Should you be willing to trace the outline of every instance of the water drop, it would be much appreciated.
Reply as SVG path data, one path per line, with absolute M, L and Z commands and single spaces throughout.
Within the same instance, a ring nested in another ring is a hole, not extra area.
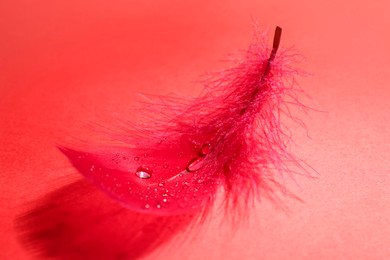
M 165 169 L 169 168 L 168 167 L 168 164 L 164 164 L 163 167 Z
M 187 171 L 189 172 L 193 172 L 199 170 L 203 165 L 203 159 L 202 157 L 198 157 L 196 158 L 195 158 L 191 160 L 186 168 Z
M 90 171 L 94 171 L 95 170 L 95 166 L 93 164 L 90 168 Z
M 147 209 L 151 208 L 150 207 L 150 205 L 149 204 L 145 204 L 144 208 L 145 207 Z
M 164 187 L 165 183 L 163 182 L 162 182 L 158 184 L 158 186 L 163 187 Z
M 200 154 L 202 156 L 204 156 L 210 153 L 211 149 L 211 144 L 207 143 L 208 144 L 203 145 L 201 149 Z
M 140 158 L 138 157 L 134 157 L 134 159 L 135 161 L 139 161 Z
M 159 209 L 162 207 L 160 206 L 162 205 L 158 204 L 155 206 Z
M 147 167 L 139 167 L 136 172 L 136 176 L 142 179 L 147 179 L 151 178 L 152 174 L 151 175 L 152 171 Z
M 168 201 L 167 198 L 164 198 L 163 201 L 165 203 Z

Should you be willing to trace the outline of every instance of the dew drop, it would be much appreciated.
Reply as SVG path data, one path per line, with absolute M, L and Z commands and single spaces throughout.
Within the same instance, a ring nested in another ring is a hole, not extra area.
M 134 159 L 135 161 L 139 161 L 140 158 L 138 157 L 134 157 Z
M 203 145 L 200 152 L 201 156 L 204 156 L 210 153 L 211 149 L 211 144 L 207 143 L 208 144 Z
M 165 203 L 168 201 L 167 198 L 164 198 L 163 201 Z
M 155 206 L 159 209 L 162 207 L 160 206 L 162 205 L 158 204 Z
M 187 171 L 189 172 L 193 172 L 199 170 L 203 165 L 203 159 L 202 157 L 198 157 L 196 158 L 195 158 L 191 160 L 186 168 Z
M 90 168 L 90 171 L 94 171 L 95 170 L 95 166 L 93 164 Z
M 147 179 L 151 178 L 152 174 L 151 175 L 152 171 L 147 167 L 139 167 L 136 172 L 136 176 L 142 179 Z
M 168 167 L 168 164 L 164 164 L 163 167 L 165 169 L 169 168 Z
M 145 209 L 149 209 L 150 207 L 150 205 L 149 204 L 145 204 L 144 208 L 145 206 Z
M 158 184 L 158 186 L 163 187 L 164 187 L 165 183 L 163 182 L 162 182 Z

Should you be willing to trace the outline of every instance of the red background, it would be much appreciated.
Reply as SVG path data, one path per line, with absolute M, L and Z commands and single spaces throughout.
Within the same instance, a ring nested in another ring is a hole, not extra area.
M 59 143 L 72 141 L 75 137 L 89 141 L 95 137 L 85 123 L 94 122 L 109 126 L 113 116 L 131 118 L 127 109 L 136 101 L 138 92 L 162 94 L 176 92 L 186 95 L 197 95 L 201 87 L 193 82 L 203 73 L 227 66 L 221 60 L 228 53 L 246 49 L 250 41 L 252 17 L 259 22 L 261 28 L 280 26 L 284 29 L 282 47 L 293 46 L 308 59 L 299 66 L 314 75 L 300 80 L 300 85 L 312 99 L 304 102 L 322 111 L 299 115 L 306 123 L 311 138 L 307 138 L 303 130 L 296 126 L 293 151 L 319 172 L 317 180 L 298 176 L 293 180 L 286 177 L 286 185 L 303 199 L 304 203 L 289 199 L 284 202 L 289 210 L 281 210 L 265 200 L 254 207 L 249 220 L 235 227 L 220 224 L 222 216 L 217 210 L 203 226 L 182 234 L 178 224 L 178 236 L 158 247 L 141 249 L 144 259 L 331 259 L 390 259 L 390 204 L 389 145 L 390 41 L 388 11 L 390 7 L 388 1 L 281 1 L 194 1 L 69 1 L 63 2 L 54 1 L 1 0 L 0 5 L 0 207 L 0 259 L 30 259 L 52 246 L 52 255 L 67 257 L 66 251 L 75 251 L 73 258 L 78 255 L 77 250 L 96 250 L 97 256 L 84 251 L 85 256 L 96 257 L 103 251 L 130 250 L 126 245 L 110 244 L 104 249 L 105 238 L 99 239 L 99 249 L 86 241 L 70 232 L 55 240 L 56 234 L 42 234 L 34 240 L 38 246 L 25 234 L 30 227 L 54 220 L 25 213 L 46 203 L 50 194 L 51 203 L 72 201 L 77 206 L 60 208 L 74 212 L 63 221 L 77 230 L 85 224 L 69 222 L 75 215 L 93 212 L 104 216 L 104 210 L 99 205 L 88 208 L 92 200 L 106 201 L 85 184 L 67 185 L 80 178 L 54 146 Z M 136 217 L 124 214 L 114 222 L 106 221 L 105 226 L 120 226 Z M 155 243 L 148 240 L 133 242 L 133 249 L 138 245 Z M 117 208 L 107 202 L 102 202 L 112 214 Z M 95 232 L 96 225 L 82 233 Z M 80 195 L 84 190 L 96 195 Z M 106 231 L 96 232 L 101 237 Z M 113 254 L 103 255 L 111 259 Z

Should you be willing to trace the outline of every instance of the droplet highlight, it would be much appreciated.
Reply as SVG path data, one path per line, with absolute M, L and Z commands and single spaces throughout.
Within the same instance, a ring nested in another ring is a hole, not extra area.
M 152 171 L 147 167 L 139 167 L 136 172 L 135 175 L 140 178 L 143 179 L 147 179 L 151 178 L 152 174 Z

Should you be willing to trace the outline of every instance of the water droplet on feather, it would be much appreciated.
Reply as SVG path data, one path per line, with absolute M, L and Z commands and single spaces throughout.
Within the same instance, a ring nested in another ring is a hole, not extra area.
M 139 167 L 136 172 L 136 176 L 142 179 L 147 179 L 151 178 L 152 174 L 152 171 L 147 167 Z
M 203 159 L 202 157 L 198 157 L 196 158 L 195 158 L 191 160 L 186 168 L 187 171 L 189 172 L 193 172 L 199 170 L 203 165 Z
M 204 156 L 210 153 L 211 149 L 211 145 L 208 143 L 204 145 L 203 145 L 200 152 L 201 156 Z

